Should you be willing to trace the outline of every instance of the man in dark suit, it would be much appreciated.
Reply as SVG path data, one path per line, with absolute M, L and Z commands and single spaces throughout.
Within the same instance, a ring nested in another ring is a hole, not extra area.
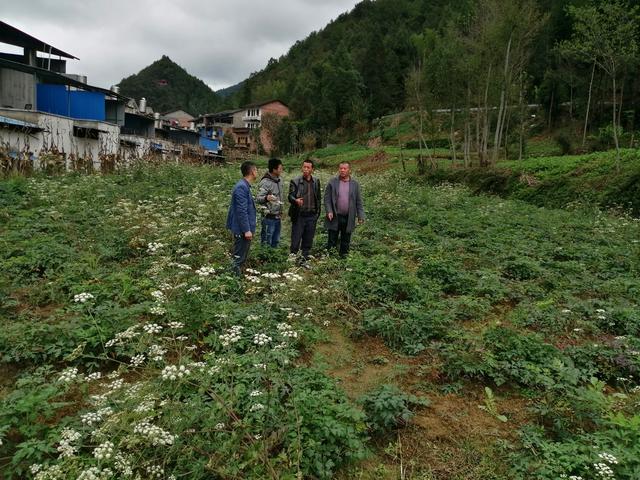
M 244 177 L 236 183 L 233 189 L 227 219 L 227 227 L 232 233 L 234 237 L 232 270 L 236 275 L 240 276 L 242 267 L 247 259 L 252 238 L 256 230 L 256 209 L 251 191 L 251 184 L 257 179 L 257 167 L 253 162 L 245 161 L 241 166 L 241 173 Z

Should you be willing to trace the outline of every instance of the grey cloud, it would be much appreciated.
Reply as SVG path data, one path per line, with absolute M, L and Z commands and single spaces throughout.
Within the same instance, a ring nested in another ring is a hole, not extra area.
M 263 69 L 270 57 L 277 58 L 286 53 L 292 44 L 325 25 L 340 14 L 353 8 L 358 0 L 280 0 L 276 2 L 257 0 L 221 0 L 214 2 L 187 0 L 177 2 L 166 0 L 138 0 L 131 2 L 126 0 L 100 1 L 66 0 L 36 0 L 28 2 L 13 2 L 3 6 L 3 20 L 47 42 L 80 58 L 80 62 L 72 61 L 67 64 L 69 72 L 87 74 L 91 83 L 107 87 L 138 71 L 164 54 L 216 89 L 241 81 L 254 71 Z

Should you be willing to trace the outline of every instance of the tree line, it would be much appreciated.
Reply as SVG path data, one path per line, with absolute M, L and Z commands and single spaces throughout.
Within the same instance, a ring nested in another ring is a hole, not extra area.
M 584 147 L 589 131 L 611 136 L 615 146 L 633 143 L 638 101 L 638 45 L 639 25 L 638 2 L 630 0 L 457 0 L 365 0 L 318 32 L 293 45 L 285 57 L 270 60 L 265 69 L 250 76 L 235 95 L 227 99 L 229 107 L 277 98 L 288 104 L 296 116 L 282 128 L 276 147 L 283 152 L 300 148 L 300 137 L 314 135 L 318 143 L 349 138 L 369 131 L 378 118 L 401 111 L 412 111 L 415 135 L 426 160 L 430 157 L 434 140 L 449 139 L 453 158 L 470 164 L 472 156 L 487 166 L 503 156 L 523 157 L 532 117 L 531 104 L 540 105 L 536 112 L 545 119 L 545 128 L 552 130 L 564 124 L 581 125 L 578 148 Z

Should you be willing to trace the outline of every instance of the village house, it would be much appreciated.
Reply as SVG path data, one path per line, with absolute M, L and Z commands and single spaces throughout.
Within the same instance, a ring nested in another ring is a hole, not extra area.
M 172 126 L 176 126 L 185 129 L 193 129 L 195 128 L 194 124 L 195 118 L 187 112 L 180 110 L 175 110 L 177 111 L 168 112 L 161 115 L 162 120 L 169 123 Z
M 214 133 L 219 140 L 226 135 L 232 135 L 234 147 L 251 151 L 257 150 L 257 138 L 253 131 L 261 128 L 263 116 L 271 114 L 281 117 L 286 117 L 290 115 L 290 108 L 280 100 L 270 100 L 244 106 L 238 109 L 230 110 L 204 115 L 196 119 L 196 123 L 200 128 Z M 267 153 L 271 151 L 273 147 L 268 131 L 260 130 L 259 139 L 263 149 Z
M 77 58 L 0 20 L 0 43 L 21 47 L 24 54 L 0 53 L 0 153 L 30 168 L 40 169 L 53 158 L 65 169 L 109 169 L 117 163 L 127 163 L 154 154 L 178 156 L 183 154 L 219 157 L 221 153 L 220 141 L 202 137 L 193 129 L 185 129 L 178 126 L 164 125 L 143 98 L 138 103 L 121 95 L 117 86 L 108 90 L 88 84 L 86 76 L 66 74 L 66 60 Z

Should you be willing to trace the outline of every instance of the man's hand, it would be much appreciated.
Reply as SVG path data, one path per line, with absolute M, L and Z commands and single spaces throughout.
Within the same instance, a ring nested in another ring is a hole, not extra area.
M 327 217 L 329 221 L 332 221 L 334 217 L 334 216 L 333 212 L 329 212 L 328 214 L 327 212 Z
M 247 240 L 252 240 L 253 235 L 251 231 L 248 231 L 244 233 L 244 238 Z
M 364 219 L 358 218 L 358 222 L 356 222 L 360 225 L 362 225 L 365 221 Z
M 276 200 L 277 198 L 276 196 L 272 194 L 268 194 L 266 197 L 267 201 L 272 202 Z
M 298 206 L 301 207 L 302 207 L 304 202 L 303 198 L 298 198 L 295 200 Z

